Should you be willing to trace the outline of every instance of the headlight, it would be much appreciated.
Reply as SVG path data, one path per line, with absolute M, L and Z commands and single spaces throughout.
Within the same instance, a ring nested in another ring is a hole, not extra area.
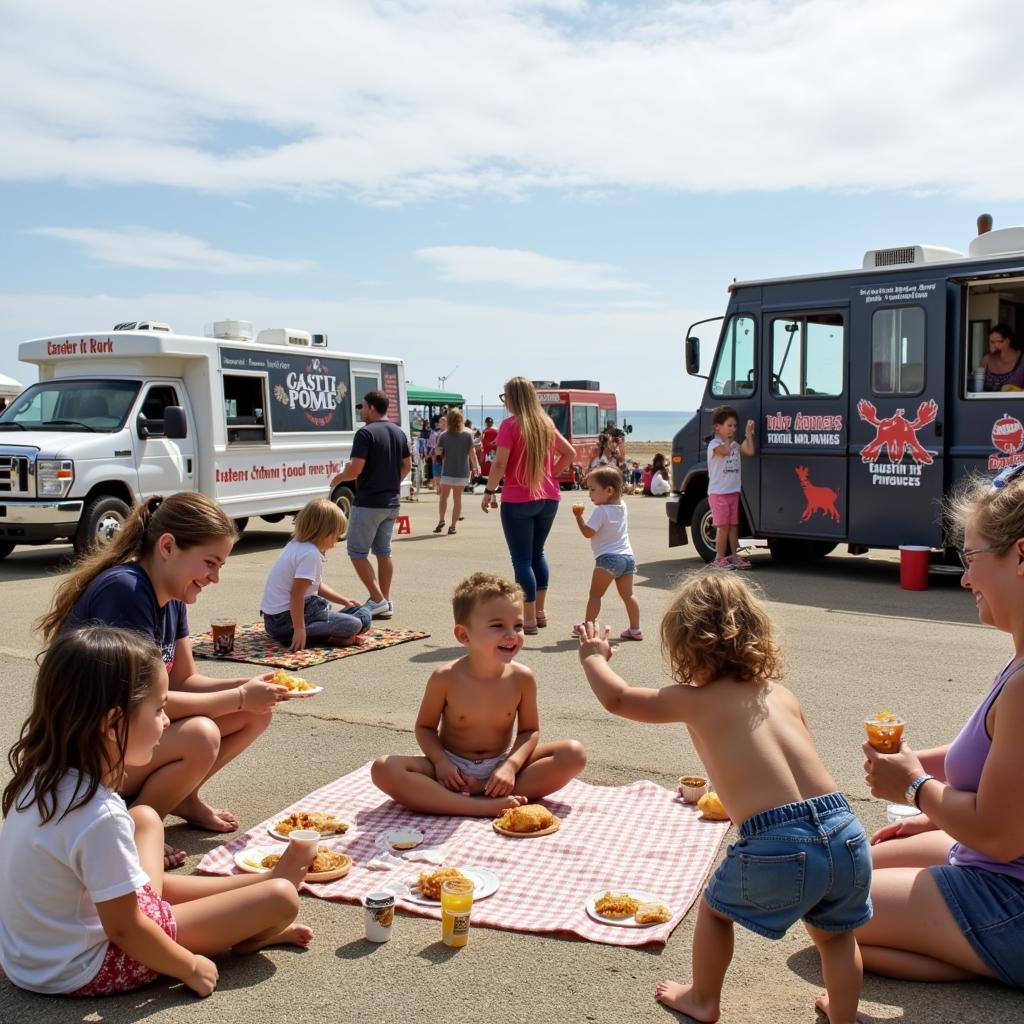
M 73 460 L 38 460 L 37 465 L 37 484 L 39 497 L 49 497 L 62 498 L 66 496 L 72 485 L 74 477 Z

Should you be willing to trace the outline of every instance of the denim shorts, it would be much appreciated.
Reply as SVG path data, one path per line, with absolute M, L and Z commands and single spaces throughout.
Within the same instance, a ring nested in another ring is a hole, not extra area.
M 866 923 L 871 917 L 870 889 L 872 868 L 867 836 L 842 793 L 831 793 L 761 812 L 742 823 L 739 841 L 728 848 L 726 858 L 711 878 L 703 896 L 715 911 L 756 933 L 772 939 L 779 939 L 800 919 L 823 931 L 850 931 Z
M 1007 875 L 983 869 L 966 866 L 947 865 L 930 867 L 929 871 L 943 896 L 953 917 L 978 956 L 1000 980 L 1013 987 L 1024 990 L 1024 882 Z
M 366 558 L 371 550 L 375 556 L 387 557 L 391 555 L 391 540 L 394 523 L 399 511 L 399 507 L 377 508 L 353 506 L 350 510 L 346 541 L 348 556 L 353 559 Z
M 636 572 L 636 564 L 634 556 L 621 554 L 605 554 L 597 557 L 595 563 L 595 568 L 608 572 L 615 578 Z

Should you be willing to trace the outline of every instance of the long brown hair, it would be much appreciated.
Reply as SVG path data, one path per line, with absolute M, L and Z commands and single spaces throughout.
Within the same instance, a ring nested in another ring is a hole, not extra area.
M 106 570 L 116 565 L 140 561 L 151 552 L 162 535 L 170 534 L 179 548 L 187 549 L 224 537 L 237 538 L 237 533 L 231 520 L 213 500 L 197 492 L 180 492 L 166 497 L 154 496 L 137 506 L 110 543 L 84 556 L 76 565 L 67 579 L 57 591 L 50 610 L 36 623 L 47 643 L 53 639 L 67 619 L 76 603 L 96 577 Z
M 539 493 L 545 474 L 547 458 L 554 442 L 554 425 L 540 404 L 533 384 L 526 378 L 518 376 L 506 381 L 504 388 L 505 400 L 509 410 L 517 419 L 523 439 L 525 448 L 522 467 L 524 481 L 532 497 Z
M 40 657 L 32 709 L 7 757 L 13 776 L 2 794 L 2 811 L 6 817 L 13 807 L 22 812 L 35 804 L 44 824 L 59 815 L 58 820 L 91 800 L 102 783 L 122 774 L 131 715 L 157 681 L 163 662 L 157 645 L 135 631 L 103 626 L 90 626 L 62 633 Z M 58 806 L 59 786 L 70 771 L 78 773 L 74 789 L 65 807 Z M 115 752 L 111 755 L 101 737 L 110 712 L 114 710 Z
M 458 434 L 463 430 L 464 422 L 464 415 L 460 409 L 450 409 L 447 414 L 447 433 Z

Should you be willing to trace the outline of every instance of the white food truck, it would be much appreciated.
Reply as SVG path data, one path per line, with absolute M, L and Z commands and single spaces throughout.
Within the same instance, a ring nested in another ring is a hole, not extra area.
M 148 321 L 120 325 L 111 331 L 67 334 L 22 343 L 18 357 L 39 367 L 39 382 L 26 388 L 0 416 L 0 559 L 16 546 L 69 538 L 80 553 L 106 541 L 116 532 L 134 504 L 151 495 L 196 489 L 218 502 L 241 530 L 254 515 L 274 523 L 297 511 L 311 498 L 328 496 L 330 481 L 348 458 L 359 421 L 355 407 L 368 390 L 382 390 L 390 399 L 388 418 L 407 431 L 408 421 L 404 364 L 402 359 L 331 351 L 325 336 L 287 328 L 260 331 L 254 340 L 251 325 L 241 321 L 220 321 L 207 328 L 207 337 L 176 335 L 166 325 Z M 346 510 L 354 495 L 350 486 L 340 485 L 329 495 Z

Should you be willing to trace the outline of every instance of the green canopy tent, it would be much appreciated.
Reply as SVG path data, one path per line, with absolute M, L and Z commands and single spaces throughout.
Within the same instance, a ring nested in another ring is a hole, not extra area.
M 434 407 L 438 408 L 442 406 L 451 407 L 463 407 L 465 403 L 464 397 L 459 393 L 428 388 L 423 388 L 410 385 L 407 389 L 407 399 L 409 407 Z

